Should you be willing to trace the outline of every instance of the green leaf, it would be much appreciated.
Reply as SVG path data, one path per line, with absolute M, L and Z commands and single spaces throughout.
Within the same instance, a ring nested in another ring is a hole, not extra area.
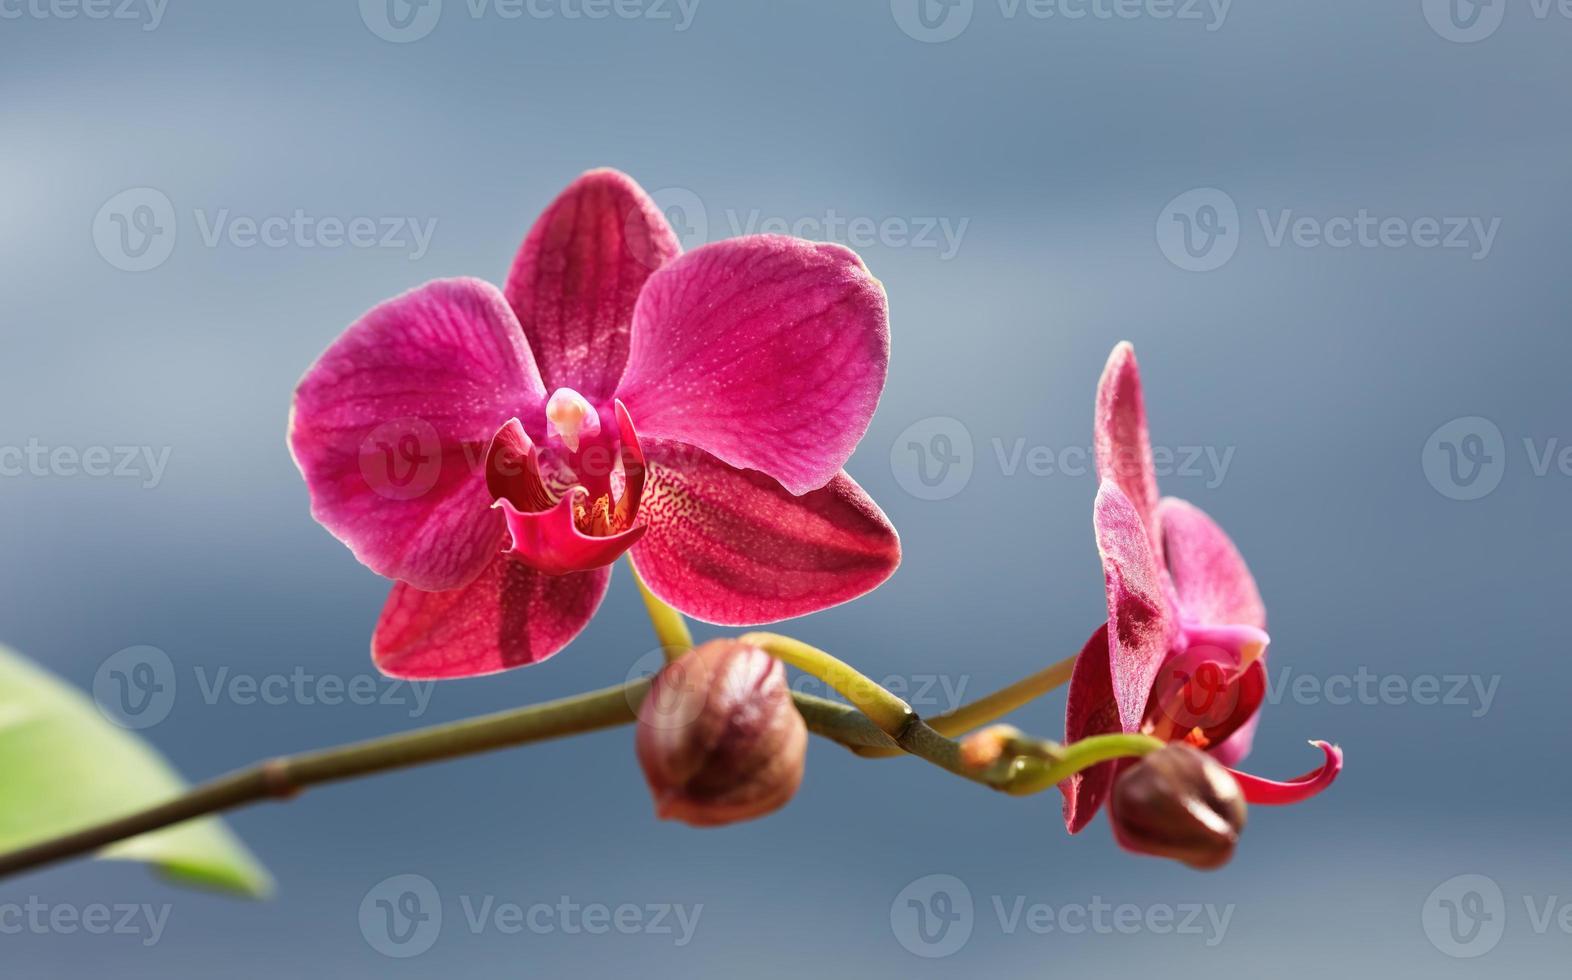
M 13 850 L 164 802 L 182 793 L 187 785 L 161 756 L 137 735 L 110 722 L 87 697 L 12 651 L 0 646 L 0 852 Z M 178 883 L 196 885 L 259 898 L 271 893 L 272 879 L 240 841 L 216 818 L 189 822 L 112 845 L 99 853 L 100 858 L 145 861 Z

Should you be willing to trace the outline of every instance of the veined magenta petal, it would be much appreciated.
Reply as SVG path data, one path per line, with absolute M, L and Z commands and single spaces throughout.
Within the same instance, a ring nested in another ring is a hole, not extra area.
M 588 495 L 580 488 L 575 488 L 548 510 L 528 513 L 519 511 L 510 500 L 503 498 L 496 503 L 504 515 L 513 545 L 508 555 L 547 575 L 561 575 L 608 566 L 645 535 L 648 526 L 640 525 L 610 536 L 592 536 L 580 531 L 575 522 L 574 507 Z
M 499 422 L 520 412 L 538 411 L 545 398 L 545 389 L 510 308 L 496 288 L 473 278 L 432 282 L 376 307 L 353 325 L 318 359 L 296 388 L 288 442 L 311 493 L 313 515 L 376 573 L 431 590 L 455 588 L 473 580 L 496 554 L 503 535 L 503 519 L 492 511 L 480 463 Z
M 1158 522 L 1161 528 L 1167 562 L 1184 618 L 1188 621 L 1215 624 L 1240 624 L 1265 629 L 1266 611 L 1254 578 L 1233 542 L 1212 519 L 1197 507 L 1177 498 L 1163 498 L 1158 507 Z
M 900 562 L 900 543 L 895 531 L 879 508 L 850 477 L 840 472 L 821 489 L 796 497 L 763 473 L 738 469 L 692 447 L 645 438 L 650 477 L 641 509 L 650 531 L 631 551 L 631 558 L 649 588 L 670 605 L 701 620 L 722 625 L 756 625 L 812 613 L 860 596 L 886 581 Z
M 1122 731 L 1118 705 L 1113 692 L 1109 661 L 1108 628 L 1105 624 L 1093 634 L 1077 657 L 1071 679 L 1066 707 L 1065 744 L 1071 743 L 1089 736 Z M 1072 834 L 1078 833 L 1093 820 L 1110 793 L 1117 770 L 1114 763 L 1103 763 L 1081 772 L 1061 783 L 1059 787 L 1064 797 L 1063 813 L 1067 830 Z
M 680 252 L 680 244 L 660 209 L 628 175 L 603 168 L 581 175 L 544 211 L 527 236 L 509 274 L 505 292 L 538 359 L 548 390 L 571 387 L 597 404 L 610 396 L 627 363 L 630 327 L 637 298 L 648 276 Z
M 1330 786 L 1340 773 L 1343 766 L 1343 752 L 1339 747 L 1323 741 L 1310 742 L 1325 753 L 1325 761 L 1322 767 L 1292 781 L 1278 782 L 1231 770 L 1241 786 L 1248 803 L 1264 805 L 1287 805 L 1301 802 L 1318 794 Z
M 1132 344 L 1121 342 L 1113 350 L 1099 382 L 1094 421 L 1094 451 L 1100 480 L 1115 482 L 1134 506 L 1147 530 L 1153 553 L 1160 563 L 1164 557 L 1156 510 L 1159 494 L 1138 365 Z
M 508 500 L 517 510 L 528 513 L 546 510 L 554 505 L 553 495 L 542 477 L 537 449 L 517 418 L 507 421 L 494 437 L 486 453 L 485 472 L 487 490 L 493 500 Z
M 413 679 L 449 679 L 489 674 L 542 661 L 564 648 L 588 623 L 604 597 L 610 577 L 610 567 L 561 576 L 546 575 L 509 558 L 498 557 L 466 588 L 441 592 L 423 592 L 403 584 L 396 585 L 386 603 L 372 640 L 373 660 L 389 676 Z
M 1094 505 L 1094 527 L 1105 574 L 1105 587 L 1109 617 L 1109 656 L 1113 686 L 1124 731 L 1136 731 L 1140 727 L 1154 680 L 1178 636 L 1180 623 L 1169 604 L 1164 573 L 1155 561 L 1140 513 L 1114 480 L 1103 480 Z
M 889 358 L 888 304 L 882 287 L 853 252 L 843 247 L 779 236 L 750 236 L 707 245 L 681 257 L 651 277 L 637 305 L 627 371 L 617 389 L 647 437 L 681 442 L 701 448 L 732 466 L 762 471 L 798 495 L 823 486 L 836 476 L 866 430 L 884 384 Z

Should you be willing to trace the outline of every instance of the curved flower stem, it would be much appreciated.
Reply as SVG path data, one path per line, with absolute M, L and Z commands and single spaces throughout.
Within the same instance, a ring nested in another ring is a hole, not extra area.
M 1025 755 L 1014 758 L 1008 778 L 999 787 L 1011 795 L 1029 795 L 1053 788 L 1065 779 L 1097 764 L 1118 759 L 1143 756 L 1164 746 L 1164 742 L 1151 736 L 1135 733 L 1116 733 L 1089 737 L 1059 748 L 1046 758 Z
M 690 651 L 694 645 L 693 637 L 682 614 L 653 594 L 645 583 L 630 559 L 627 563 L 640 593 L 657 637 L 661 643 L 668 662 L 673 661 Z
M 756 632 L 743 635 L 739 641 L 759 647 L 778 659 L 817 678 L 850 701 L 853 706 L 866 715 L 886 734 L 897 741 L 916 720 L 917 716 L 907 703 L 833 655 L 796 639 L 773 633 Z
M 192 788 L 173 800 L 0 855 L 0 878 L 90 853 L 115 842 L 262 801 L 291 799 L 310 787 L 632 723 L 651 683 L 647 678 L 627 684 L 531 706 L 328 749 L 269 760 Z M 984 784 L 988 780 L 961 764 L 959 746 L 918 721 L 897 736 L 888 735 L 867 717 L 845 704 L 797 693 L 793 697 L 811 731 L 850 747 L 867 746 L 897 747 L 950 772 Z
M 934 730 L 943 735 L 953 737 L 964 734 L 998 719 L 1068 682 L 1073 672 L 1076 656 L 1071 656 L 1040 671 L 982 698 L 948 712 L 925 719 Z M 887 758 L 904 754 L 898 750 L 887 748 L 857 749 L 859 755 L 871 758 Z

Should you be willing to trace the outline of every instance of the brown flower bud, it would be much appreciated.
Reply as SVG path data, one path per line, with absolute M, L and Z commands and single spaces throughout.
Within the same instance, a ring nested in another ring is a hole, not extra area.
M 1242 791 L 1231 773 L 1212 757 L 1185 743 L 1171 743 L 1128 767 L 1117 779 L 1110 801 L 1111 822 L 1117 842 L 1127 850 L 1175 859 L 1195 868 L 1210 871 L 1228 862 L 1246 822 L 1247 807 Z
M 792 699 L 782 664 L 762 650 L 735 640 L 716 640 L 704 644 L 660 671 L 640 709 L 636 740 L 637 755 L 656 803 L 657 816 L 699 826 L 721 825 L 764 816 L 782 807 L 794 794 L 803 776 L 807 737 L 806 726 Z

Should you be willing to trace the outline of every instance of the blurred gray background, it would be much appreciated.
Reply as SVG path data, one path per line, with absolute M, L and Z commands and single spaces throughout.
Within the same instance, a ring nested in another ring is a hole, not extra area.
M 390 704 L 252 703 L 203 693 L 218 676 L 368 676 L 368 637 L 387 588 L 312 520 L 283 436 L 292 384 L 339 331 L 372 304 L 425 280 L 463 274 L 500 281 L 534 215 L 582 169 L 616 165 L 656 192 L 692 243 L 781 228 L 855 245 L 891 293 L 895 353 L 888 391 L 851 469 L 902 531 L 906 565 L 876 594 L 793 627 L 938 712 L 1076 651 L 1103 614 L 1086 459 L 1094 383 L 1113 343 L 1134 340 L 1144 368 L 1156 444 L 1174 453 L 1162 486 L 1213 513 L 1244 549 L 1271 610 L 1273 689 L 1249 769 L 1288 777 L 1317 761 L 1305 738 L 1341 741 L 1349 767 L 1334 791 L 1300 808 L 1256 811 L 1237 860 L 1213 876 L 1119 853 L 1101 821 L 1077 839 L 1063 835 L 1057 795 L 1006 800 L 914 761 L 865 762 L 816 739 L 798 799 L 772 819 L 707 833 L 654 821 L 627 729 L 348 785 L 235 815 L 231 823 L 279 878 L 279 898 L 263 905 L 174 890 L 136 866 L 80 863 L 0 884 L 0 904 L 168 906 L 164 930 L 102 935 L 26 929 L 0 934 L 0 972 L 27 977 L 803 976 L 1114 975 L 1559 976 L 1568 956 L 1566 708 L 1569 458 L 1568 93 L 1572 21 L 1554 6 L 1523 2 L 1078 0 L 796 0 L 547 0 L 207 2 L 0 0 L 0 448 L 0 638 L 86 689 L 116 651 L 145 643 L 170 655 L 179 696 L 144 734 L 193 779 L 251 761 L 620 682 L 654 644 L 625 568 L 597 621 L 571 650 L 535 669 L 436 687 L 427 705 L 383 683 Z M 444 921 L 416 950 L 361 924 L 360 909 L 400 874 L 429 881 Z M 115 477 L 63 464 L 97 447 L 145 452 Z M 1062 693 L 1019 714 L 1025 728 L 1058 734 Z M 321 219 L 377 221 L 377 242 L 339 242 Z M 626 931 L 587 931 L 584 909 L 623 907 Z

